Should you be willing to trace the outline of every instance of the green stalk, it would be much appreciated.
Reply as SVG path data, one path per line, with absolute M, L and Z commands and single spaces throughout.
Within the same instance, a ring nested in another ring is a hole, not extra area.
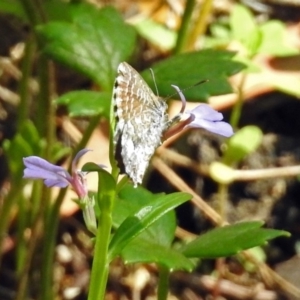
M 53 262 L 55 253 L 56 237 L 59 220 L 59 213 L 61 205 L 66 193 L 67 189 L 61 189 L 58 196 L 56 200 L 51 207 L 49 214 L 46 219 L 47 224 L 45 226 L 47 229 L 47 237 L 44 241 L 44 249 L 42 270 L 41 281 L 41 300 L 53 300 L 52 294 L 53 268 Z M 98 126 L 100 117 L 96 115 L 91 121 L 88 127 L 84 133 L 81 140 L 76 147 L 74 151 L 74 156 L 80 149 L 84 148 L 96 126 Z M 70 161 L 69 172 L 71 171 L 71 163 Z
M 176 44 L 174 50 L 174 54 L 178 54 L 182 52 L 186 49 L 186 44 L 189 32 L 190 20 L 191 22 L 192 15 L 196 2 L 195 0 L 187 0 L 185 10 L 183 15 L 182 20 L 181 26 L 178 32 Z
M 18 124 L 17 128 L 19 129 L 23 126 L 24 122 L 25 121 L 29 119 L 30 98 L 29 81 L 32 69 L 32 64 L 33 58 L 35 51 L 35 43 L 34 36 L 31 34 L 28 38 L 25 45 L 25 49 L 24 58 L 22 62 L 22 77 L 20 82 L 19 87 L 20 102 L 18 108 L 18 121 L 17 119 Z
M 159 280 L 157 300 L 166 300 L 168 295 L 169 287 L 169 273 L 170 275 L 169 269 L 164 266 L 160 266 L 159 269 Z
M 24 10 L 27 16 L 29 21 L 30 21 L 31 27 L 33 28 L 42 21 L 41 20 L 41 19 L 38 12 L 37 11 L 35 7 L 35 5 L 32 0 L 19 0 L 19 1 L 23 7 Z
M 48 207 L 46 214 L 45 225 L 45 232 L 46 234 L 43 241 L 43 263 L 41 267 L 41 281 L 40 300 L 51 300 L 55 299 L 53 293 L 53 267 L 55 250 L 57 229 L 59 222 L 59 211 L 63 200 L 66 193 L 67 189 L 61 189 L 59 195 L 54 204 Z
M 22 267 L 22 271 L 18 273 L 18 287 L 16 293 L 15 300 L 20 300 L 27 299 L 27 295 L 29 275 L 32 260 L 34 256 L 37 243 L 40 241 L 43 230 L 43 213 L 44 213 L 42 205 L 40 205 L 39 210 L 32 215 L 34 219 L 31 222 L 32 233 L 30 238 L 26 245 L 26 259 Z M 31 201 L 34 202 L 38 202 L 34 199 L 41 199 L 42 190 L 40 189 L 42 182 L 35 182 L 32 194 Z
M 237 93 L 238 93 L 238 97 L 237 100 L 234 105 L 230 118 L 230 123 L 235 130 L 238 129 L 238 125 L 240 118 L 243 105 L 244 94 L 243 91 L 245 83 L 247 76 L 245 72 L 242 75 L 241 81 L 240 81 Z
M 36 125 L 39 131 L 41 137 L 45 137 L 47 146 L 45 149 L 44 155 L 45 159 L 51 161 L 52 159 L 52 149 L 56 141 L 55 134 L 55 110 L 52 102 L 53 88 L 52 84 L 53 82 L 53 65 L 48 61 L 46 57 L 41 56 L 39 62 L 39 76 L 40 90 L 38 108 L 38 113 L 36 117 Z M 53 210 L 53 205 L 51 202 L 51 189 L 44 189 L 42 196 L 43 201 L 39 204 L 43 206 L 44 214 L 44 229 L 45 235 L 42 242 L 43 242 L 42 259 L 44 262 L 51 259 L 51 265 L 43 265 L 41 271 L 41 282 L 40 299 L 45 300 L 54 300 L 53 283 L 53 262 L 54 250 L 56 239 L 56 232 L 59 216 L 59 209 L 57 212 Z M 49 232 L 54 233 L 49 236 Z M 51 245 L 49 250 L 49 244 Z M 53 246 L 53 254 L 52 252 L 52 248 Z
M 3 249 L 3 246 L 6 235 L 7 230 L 9 223 L 10 218 L 11 216 L 11 212 L 13 208 L 22 192 L 22 187 L 19 187 L 19 189 L 11 189 L 5 199 L 0 200 L 4 202 L 0 208 L 0 218 L 1 216 L 0 225 L 0 249 Z M 2 251 L 0 251 L 0 264 L 1 266 L 2 256 Z
M 18 278 L 19 278 L 22 271 L 26 263 L 27 251 L 27 242 L 25 236 L 24 238 L 24 233 L 26 228 L 29 224 L 29 217 L 27 211 L 27 209 L 25 203 L 25 199 L 21 196 L 20 196 L 17 202 L 18 208 L 17 229 L 17 240 L 18 242 L 16 246 L 16 270 Z
M 218 188 L 219 209 L 219 213 L 221 217 L 220 223 L 217 225 L 221 226 L 227 221 L 227 217 L 226 210 L 228 199 L 228 186 L 227 184 L 219 183 Z
M 190 31 L 190 32 L 186 47 L 189 51 L 195 50 L 195 47 L 197 39 L 205 33 L 207 26 L 207 21 L 210 15 L 212 8 L 212 0 L 207 0 L 203 1 L 200 9 L 199 16 L 196 18 L 195 23 L 193 27 Z
M 89 290 L 88 300 L 100 300 L 104 299 L 105 295 L 109 270 L 108 250 L 109 244 L 112 225 L 112 211 L 115 194 L 113 193 L 101 193 L 101 186 L 100 177 L 99 175 L 98 192 L 98 201 L 100 208 L 100 213 L 98 221 L 98 227 L 96 237 L 96 242 L 94 252 L 94 258 L 92 268 Z

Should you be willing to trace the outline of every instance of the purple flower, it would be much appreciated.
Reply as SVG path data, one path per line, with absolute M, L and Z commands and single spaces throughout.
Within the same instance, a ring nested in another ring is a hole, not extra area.
M 202 128 L 214 133 L 227 137 L 231 137 L 234 133 L 231 125 L 223 121 L 223 115 L 213 109 L 207 104 L 201 104 L 190 111 L 185 112 L 190 114 L 189 121 L 183 128 Z
M 214 133 L 227 137 L 231 137 L 234 133 L 231 125 L 226 122 L 222 121 L 223 119 L 223 115 L 212 108 L 207 104 L 201 104 L 196 107 L 190 111 L 184 112 L 186 104 L 186 100 L 181 90 L 177 86 L 173 85 L 171 86 L 176 90 L 180 97 L 182 102 L 182 107 L 179 115 L 188 117 L 184 119 L 186 120 L 181 120 L 180 123 L 174 126 L 176 128 L 171 128 L 169 133 L 168 131 L 166 137 L 170 136 L 184 129 L 189 128 L 202 128 Z
M 62 167 L 54 165 L 43 159 L 39 157 L 35 156 L 30 156 L 22 159 L 25 166 L 23 178 L 39 179 L 43 179 L 46 186 L 49 187 L 57 187 L 64 188 L 71 185 L 79 197 L 79 198 L 83 199 L 88 193 L 84 176 L 85 176 L 85 172 L 77 171 L 76 169 L 76 165 L 80 157 L 90 150 L 88 149 L 84 149 L 79 151 L 75 157 L 72 162 L 72 175 Z

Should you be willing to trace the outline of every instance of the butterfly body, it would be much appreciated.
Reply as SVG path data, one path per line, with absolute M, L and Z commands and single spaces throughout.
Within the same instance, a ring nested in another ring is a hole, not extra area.
M 115 82 L 114 95 L 114 103 L 117 122 L 114 139 L 116 146 L 116 152 L 120 152 L 121 164 L 121 171 L 125 172 L 133 181 L 136 187 L 138 183 L 142 183 L 143 176 L 156 149 L 161 143 L 162 136 L 169 126 L 167 111 L 167 105 L 165 101 L 155 95 L 136 70 L 125 62 L 121 62 L 118 68 L 118 74 Z

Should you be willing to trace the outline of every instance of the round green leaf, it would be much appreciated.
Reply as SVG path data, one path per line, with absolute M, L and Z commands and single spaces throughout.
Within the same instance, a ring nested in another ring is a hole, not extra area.
M 237 163 L 243 159 L 249 154 L 253 152 L 258 148 L 261 143 L 263 137 L 263 133 L 258 127 L 253 125 L 249 125 L 244 127 L 237 132 L 228 140 L 228 147 L 224 154 L 224 161 L 226 164 Z

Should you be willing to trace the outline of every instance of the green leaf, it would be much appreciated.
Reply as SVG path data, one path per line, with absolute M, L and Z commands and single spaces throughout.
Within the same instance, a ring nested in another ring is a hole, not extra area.
M 24 157 L 32 155 L 41 155 L 42 151 L 45 147 L 45 141 L 40 138 L 38 131 L 32 121 L 27 120 L 22 127 L 20 131 L 16 134 L 12 140 L 5 140 L 3 147 L 7 156 L 17 165 L 22 159 Z
M 276 56 L 281 56 L 294 55 L 299 54 L 299 50 L 285 44 L 286 26 L 285 24 L 277 20 L 271 20 L 260 26 L 260 31 L 262 35 L 262 40 L 258 52 L 266 54 Z
M 105 187 L 109 187 L 107 188 L 110 189 L 115 190 L 116 186 L 116 182 L 112 175 L 102 167 L 94 163 L 89 162 L 85 164 L 84 164 L 81 170 L 84 172 L 98 172 L 98 173 L 102 180 L 101 180 L 104 184 L 105 182 Z
M 125 263 L 129 264 L 136 263 L 155 263 L 159 265 L 163 265 L 171 271 L 176 270 L 185 270 L 191 272 L 195 265 L 188 259 L 184 255 L 177 251 L 168 247 L 137 237 L 124 248 L 121 255 Z
M 3 13 L 13 14 L 13 15 L 17 16 L 26 21 L 28 20 L 26 13 L 25 13 L 20 1 L 12 0 L 1 0 L 0 3 L 0 12 Z
M 110 259 L 112 259 L 119 255 L 125 246 L 137 236 L 144 231 L 151 225 L 160 218 L 167 213 L 176 207 L 190 199 L 191 195 L 184 193 L 174 193 L 167 195 L 161 196 L 149 203 L 143 207 L 138 209 L 135 213 L 131 215 L 127 218 L 125 220 L 117 230 L 114 235 L 111 241 L 109 248 L 109 253 Z
M 113 205 L 113 201 L 115 197 L 116 186 L 116 182 L 112 175 L 107 171 L 98 165 L 90 162 L 85 164 L 82 168 L 83 173 L 84 172 L 97 172 L 99 177 L 99 184 L 97 200 L 97 206 L 99 206 L 95 209 L 99 209 L 106 212 L 106 211 L 111 210 L 105 208 L 110 207 Z
M 72 22 L 72 13 L 71 4 L 66 1 L 56 0 L 53 0 L 49 1 L 43 1 L 41 4 L 43 5 L 43 9 L 47 12 L 47 15 L 48 21 L 57 21 Z
M 20 132 L 16 134 L 12 140 L 4 140 L 3 146 L 8 162 L 11 173 L 14 174 L 14 180 L 19 180 L 21 179 L 24 167 L 22 159 L 24 157 L 32 155 L 39 155 L 44 145 L 44 141 L 40 139 L 39 134 L 37 130 L 32 122 L 28 120 L 24 124 Z
M 244 64 L 247 67 L 242 71 L 245 73 L 258 73 L 262 70 L 261 69 L 253 60 L 248 57 L 239 55 L 236 55 L 235 58 L 235 60 L 239 62 Z
M 257 28 L 256 22 L 250 10 L 244 6 L 242 5 L 237 4 L 235 5 L 234 5 L 233 9 L 230 15 L 230 25 L 232 33 L 233 38 L 240 41 L 244 43 L 249 37 Z
M 262 40 L 262 35 L 259 29 L 258 29 L 251 32 L 248 37 L 244 42 L 244 44 L 246 48 L 248 51 L 248 57 L 251 58 L 259 52 L 259 50 L 258 50 L 261 44 Z
M 109 117 L 110 111 L 111 97 L 111 93 L 107 92 L 83 91 L 74 91 L 65 94 L 60 97 L 56 100 L 56 103 L 62 105 L 66 105 L 68 108 L 69 115 L 73 117 L 82 116 L 80 117 L 94 116 L 100 114 L 104 116 L 108 119 Z
M 31 120 L 27 120 L 23 125 L 18 133 L 16 134 L 12 140 L 5 140 L 3 143 L 3 147 L 9 166 L 10 171 L 13 175 L 11 180 L 17 181 L 21 179 L 23 173 L 24 167 L 22 158 L 33 155 L 40 156 L 43 154 L 46 144 L 44 140 L 40 137 L 37 129 Z M 60 159 L 64 156 L 70 153 L 70 148 L 64 147 L 61 143 L 57 142 L 52 146 L 51 161 L 55 162 Z
M 248 52 L 246 56 L 249 58 L 253 57 L 257 53 L 262 41 L 262 35 L 260 30 L 256 23 L 256 21 L 253 15 L 249 9 L 242 5 L 236 4 L 234 7 L 230 16 L 230 25 L 233 39 L 240 41 L 242 45 L 246 48 Z
M 210 26 L 210 30 L 213 37 L 218 38 L 222 40 L 227 40 L 227 42 L 229 42 L 231 35 L 230 37 L 230 32 L 228 26 L 225 26 L 225 24 L 219 23 L 215 22 L 217 23 L 212 23 Z
M 151 19 L 145 19 L 135 24 L 135 28 L 136 28 L 138 33 L 143 37 L 159 47 L 164 50 L 171 50 L 174 48 L 176 40 L 176 33 L 173 31 L 167 28 L 161 24 L 156 22 Z
M 188 257 L 207 258 L 223 257 L 233 255 L 243 250 L 264 244 L 269 240 L 281 236 L 289 236 L 291 235 L 287 232 L 279 230 L 260 228 L 263 224 L 263 222 L 256 221 L 252 222 L 245 222 L 214 229 L 200 236 L 200 237 L 186 245 L 181 250 L 181 252 Z
M 181 54 L 164 60 L 152 66 L 160 95 L 163 96 L 167 96 L 171 94 L 175 94 L 175 90 L 170 85 L 176 85 L 183 89 L 195 84 L 203 80 L 208 80 L 208 82 L 183 91 L 188 101 L 193 101 L 207 100 L 209 96 L 231 93 L 232 89 L 226 78 L 237 73 L 243 69 L 244 65 L 233 60 L 234 52 L 207 49 L 202 51 Z M 145 79 L 151 88 L 155 90 L 153 79 L 148 69 L 141 74 Z
M 135 213 L 139 209 L 152 202 L 162 196 L 164 194 L 153 194 L 147 190 L 141 187 L 134 188 L 132 185 L 128 184 L 121 189 L 119 193 L 117 203 L 114 208 L 113 213 L 113 224 L 115 228 L 119 227 L 122 222 L 129 216 Z M 170 246 L 174 238 L 175 231 L 176 227 L 176 222 L 175 215 L 174 211 L 170 211 L 155 222 L 149 227 L 141 234 L 138 236 L 145 240 L 166 246 Z
M 223 158 L 223 162 L 227 164 L 236 163 L 243 159 L 249 154 L 253 152 L 258 148 L 261 143 L 263 135 L 262 131 L 258 127 L 253 125 L 249 125 L 244 127 L 237 132 L 228 141 L 228 147 L 224 153 Z
M 125 23 L 122 19 L 121 15 L 113 8 L 108 6 L 100 9 L 90 5 L 82 3 L 83 4 L 70 4 L 70 8 L 72 15 L 72 22 L 51 22 L 45 25 L 40 26 L 36 29 L 40 35 L 44 46 L 43 51 L 52 58 L 86 75 L 98 83 L 104 91 L 110 91 L 114 81 L 117 67 L 120 62 L 127 59 L 131 54 L 134 48 L 135 40 L 135 33 L 134 29 Z
M 226 165 L 222 163 L 218 162 L 214 162 L 210 165 L 209 169 L 209 173 L 212 179 L 219 183 L 224 184 L 229 184 L 233 182 L 236 179 L 235 174 L 233 169 Z

